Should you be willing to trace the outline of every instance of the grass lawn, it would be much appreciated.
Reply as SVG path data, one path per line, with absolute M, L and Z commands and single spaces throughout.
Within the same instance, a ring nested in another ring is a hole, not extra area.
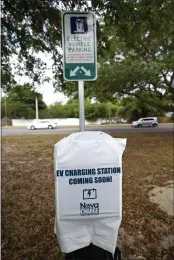
M 7 260 L 32 260 L 36 259 L 43 260 L 60 260 L 65 259 L 59 249 L 56 237 L 53 232 L 55 211 L 54 202 L 54 185 L 53 162 L 53 145 L 63 137 L 59 135 L 36 135 L 32 136 L 26 136 L 4 137 L 2 140 L 2 259 Z M 174 232 L 174 225 L 173 218 L 158 208 L 156 204 L 149 202 L 148 193 L 155 186 L 165 186 L 167 181 L 172 180 L 173 176 L 173 141 L 172 133 L 161 133 L 127 134 L 116 134 L 115 137 L 119 137 L 128 138 L 127 145 L 123 158 L 124 162 L 123 169 L 123 218 L 120 230 L 119 239 L 119 244 L 123 255 L 123 259 L 127 259 L 167 260 L 174 259 L 174 248 L 169 247 L 168 242 Z

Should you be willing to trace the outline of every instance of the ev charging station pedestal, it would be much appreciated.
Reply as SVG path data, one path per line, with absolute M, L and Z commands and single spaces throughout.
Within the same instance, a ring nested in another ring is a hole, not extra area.
M 97 252 L 97 247 L 101 249 L 100 253 L 106 255 L 114 256 L 117 241 L 118 231 L 121 222 L 122 214 L 122 155 L 126 145 L 126 139 L 117 138 L 113 138 L 109 135 L 98 131 L 89 131 L 72 134 L 55 144 L 54 156 L 55 160 L 55 193 L 56 207 L 55 230 L 61 251 L 67 254 L 67 257 L 81 254 L 81 251 L 91 254 L 91 250 Z M 91 256 L 87 259 L 92 259 Z M 73 259 L 79 259 L 77 257 Z M 84 259 L 86 259 L 84 254 Z

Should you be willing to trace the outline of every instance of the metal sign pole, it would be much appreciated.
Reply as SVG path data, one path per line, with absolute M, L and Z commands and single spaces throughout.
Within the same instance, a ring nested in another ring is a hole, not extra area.
M 39 116 L 38 115 L 38 100 L 36 96 L 35 100 L 35 104 L 36 112 L 36 120 L 38 121 Z
M 78 85 L 79 101 L 79 116 L 80 122 L 79 120 L 80 126 L 80 132 L 86 131 L 85 130 L 85 120 L 84 105 L 84 81 L 80 80 L 79 82 L 78 80 Z

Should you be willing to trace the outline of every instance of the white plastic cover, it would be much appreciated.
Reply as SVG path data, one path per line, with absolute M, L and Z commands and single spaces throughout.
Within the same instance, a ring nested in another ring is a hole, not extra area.
M 114 254 L 117 239 L 118 231 L 121 222 L 122 214 L 122 155 L 126 145 L 126 139 L 117 138 L 115 139 L 108 135 L 102 132 L 89 132 L 87 131 L 73 134 L 63 139 L 55 145 L 54 157 L 55 163 L 55 191 L 56 207 L 55 230 L 62 252 L 67 253 L 74 251 L 87 246 L 91 243 L 108 251 Z

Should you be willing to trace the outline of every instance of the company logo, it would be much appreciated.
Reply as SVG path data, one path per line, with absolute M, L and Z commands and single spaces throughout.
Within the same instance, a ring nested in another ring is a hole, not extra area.
M 71 30 L 71 34 L 84 34 L 88 32 L 88 30 L 87 17 L 76 17 L 72 16 L 74 17 L 70 17 Z
M 99 213 L 99 203 L 80 203 L 80 214 L 81 216 L 90 215 L 98 215 Z

